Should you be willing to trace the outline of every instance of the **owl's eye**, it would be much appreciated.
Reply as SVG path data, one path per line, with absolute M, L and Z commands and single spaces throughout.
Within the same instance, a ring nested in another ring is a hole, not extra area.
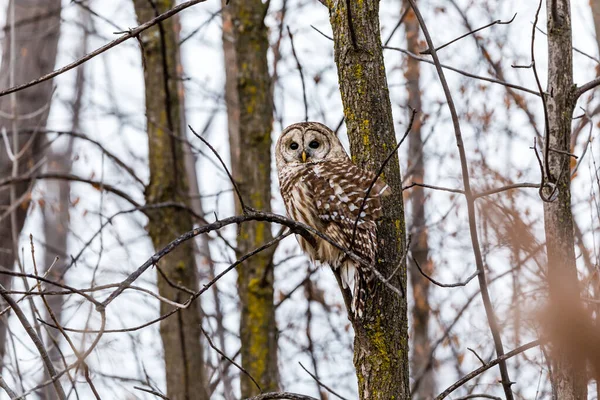
M 309 143 L 309 147 L 313 149 L 317 149 L 320 145 L 318 141 L 314 140 Z
M 290 149 L 294 150 L 298 149 L 299 146 L 298 143 L 294 142 L 292 142 L 289 147 L 290 147 Z

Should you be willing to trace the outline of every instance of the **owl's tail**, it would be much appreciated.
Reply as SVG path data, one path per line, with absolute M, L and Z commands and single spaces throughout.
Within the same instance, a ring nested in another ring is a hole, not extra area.
M 341 263 L 340 272 L 343 289 L 349 288 L 352 293 L 351 311 L 355 317 L 362 318 L 364 312 L 367 290 L 367 279 L 364 277 L 360 267 L 352 260 L 346 260 Z

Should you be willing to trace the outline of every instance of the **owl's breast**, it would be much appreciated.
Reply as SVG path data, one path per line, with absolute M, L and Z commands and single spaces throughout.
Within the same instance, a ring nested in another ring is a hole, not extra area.
M 281 192 L 289 218 L 307 225 L 319 231 L 323 231 L 322 221 L 319 218 L 316 210 L 314 204 L 313 194 L 305 181 L 307 175 L 300 173 L 291 175 L 286 176 L 280 176 L 280 182 Z M 304 239 L 300 236 L 296 235 L 298 241 L 302 250 L 314 260 L 316 259 L 315 249 Z

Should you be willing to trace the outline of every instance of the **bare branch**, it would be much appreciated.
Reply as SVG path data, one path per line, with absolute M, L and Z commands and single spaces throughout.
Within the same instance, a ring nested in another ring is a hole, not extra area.
M 270 393 L 266 393 L 255 396 L 244 400 L 277 400 L 281 399 L 290 400 L 318 400 L 313 397 L 289 392 L 274 392 Z
M 574 97 L 574 101 L 575 101 L 585 93 L 588 91 L 592 90 L 599 86 L 600 86 L 600 77 L 599 77 L 579 87 L 575 90 Z
M 79 59 L 61 68 L 32 81 L 22 84 L 0 91 L 0 97 L 13 93 L 49 80 L 70 70 L 82 64 L 129 39 L 137 37 L 141 33 L 164 20 L 165 20 L 185 9 L 196 4 L 206 1 L 207 0 L 191 0 L 182 3 L 168 11 L 137 27 L 132 29 L 127 33 Z
M 506 25 L 512 23 L 516 17 L 517 13 L 515 13 L 513 17 L 508 21 L 496 20 L 486 25 L 476 29 L 470 31 L 454 39 L 447 43 L 436 48 L 436 51 L 438 51 L 464 38 L 477 32 L 485 29 L 494 25 Z M 419 53 L 422 54 L 431 54 L 430 48 Z
M 479 271 L 476 271 L 465 280 L 466 281 L 448 284 L 441 283 L 435 280 L 429 276 L 423 271 L 421 267 L 417 261 L 414 257 L 412 257 L 413 261 L 417 267 L 419 271 L 424 277 L 437 286 L 446 288 L 461 287 L 466 286 L 472 279 L 478 275 L 479 275 Z
M 321 382 L 315 375 L 310 372 L 299 362 L 299 364 L 305 372 L 307 372 L 318 384 L 329 392 L 337 397 L 342 400 L 347 400 L 346 398 L 340 395 L 334 391 L 326 385 Z
M 40 338 L 36 333 L 34 329 L 28 321 L 25 315 L 20 307 L 8 293 L 6 289 L 0 283 L 0 295 L 11 307 L 28 335 L 34 344 L 40 355 L 54 386 L 57 394 L 60 399 L 66 399 L 64 391 L 58 380 L 58 376 L 56 371 Z
M 490 362 L 466 375 L 458 381 L 453 384 L 449 387 L 443 392 L 437 396 L 435 400 L 441 400 L 445 398 L 455 390 L 470 380 L 474 378 L 492 367 L 502 362 L 532 348 L 536 347 L 541 344 L 540 340 L 534 340 L 511 351 L 491 361 Z

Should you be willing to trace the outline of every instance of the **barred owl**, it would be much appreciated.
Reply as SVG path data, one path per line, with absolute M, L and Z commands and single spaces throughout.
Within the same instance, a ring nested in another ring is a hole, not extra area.
M 369 263 L 374 263 L 377 249 L 377 226 L 375 221 L 382 216 L 381 197 L 390 193 L 389 187 L 378 179 L 372 188 L 362 210 L 361 206 L 375 175 L 360 168 L 353 164 L 334 132 L 324 125 L 316 122 L 306 122 L 291 125 L 284 130 L 277 141 L 275 152 L 280 188 L 289 217 L 310 226 L 329 237 L 342 247 L 351 250 Z M 342 251 L 326 241 L 316 237 L 317 245 L 314 249 L 304 238 L 296 235 L 302 249 L 313 261 L 329 264 L 332 268 L 339 269 L 343 288 L 349 288 L 352 294 L 351 308 L 354 315 L 362 316 L 365 298 L 373 275 L 366 267 L 348 258 Z M 358 220 L 353 246 L 350 249 L 356 219 Z

